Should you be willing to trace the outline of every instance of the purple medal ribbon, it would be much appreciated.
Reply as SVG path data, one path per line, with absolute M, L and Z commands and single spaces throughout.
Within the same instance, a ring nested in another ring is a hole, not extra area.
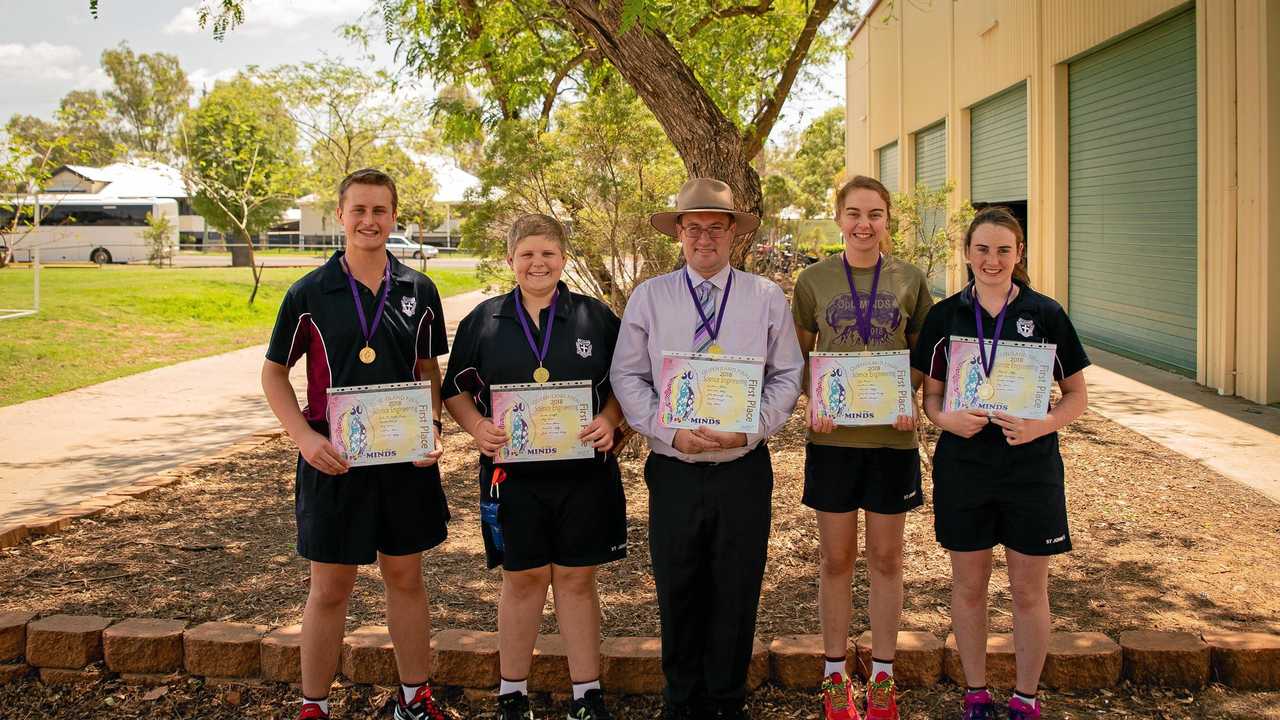
M 971 292 L 974 308 L 980 358 L 985 377 L 989 379 L 993 370 L 996 357 L 996 352 L 1009 302 L 1013 292 L 1012 284 L 997 317 L 989 359 L 985 351 L 985 343 L 982 314 L 983 310 L 976 291 L 976 287 L 971 286 Z
M 558 298 L 558 289 L 554 292 L 549 306 L 548 321 L 546 325 L 540 352 L 526 317 L 526 313 L 522 304 L 519 286 L 513 290 L 517 312 L 517 316 L 529 345 L 536 357 L 540 368 L 544 366 L 544 361 L 548 353 L 552 329 L 553 328 Z
M 733 272 L 731 268 L 723 296 L 720 300 L 720 307 L 713 327 L 710 319 L 704 312 L 698 299 L 687 270 L 684 274 L 686 284 L 696 310 L 701 321 L 700 328 L 705 328 L 713 344 L 717 341 L 727 307 L 733 279 Z
M 854 305 L 855 325 L 858 333 L 865 345 L 869 344 L 872 328 L 872 322 L 875 300 L 882 268 L 883 254 L 878 257 L 875 267 L 871 286 L 866 305 L 865 314 L 860 309 L 861 305 L 859 296 L 852 275 L 852 270 L 844 253 L 842 251 L 841 258 Z
M 364 334 L 366 348 L 370 344 L 372 336 L 376 332 L 388 298 L 390 283 L 390 261 L 385 265 L 383 284 L 371 328 L 367 321 L 354 276 L 351 272 L 345 258 L 341 262 L 348 278 L 362 332 Z

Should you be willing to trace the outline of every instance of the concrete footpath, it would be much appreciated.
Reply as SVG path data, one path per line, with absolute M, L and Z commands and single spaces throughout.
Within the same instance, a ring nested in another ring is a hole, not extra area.
M 1086 369 L 1090 409 L 1170 449 L 1180 453 L 1241 484 L 1254 488 L 1276 502 L 1280 500 L 1280 408 L 1255 404 L 1237 397 L 1225 397 L 1184 377 L 1150 367 L 1126 358 L 1094 348 L 1088 348 L 1089 357 L 1096 364 Z
M 0 517 L 0 527 L 19 517 L 41 515 L 133 482 L 225 447 L 253 432 L 279 426 L 261 394 L 260 373 L 266 346 L 261 345 L 179 364 L 0 409 Z M 443 299 L 443 306 L 451 339 L 459 321 L 486 296 L 477 291 Z M 299 392 L 305 391 L 305 370 L 300 362 L 290 376 Z

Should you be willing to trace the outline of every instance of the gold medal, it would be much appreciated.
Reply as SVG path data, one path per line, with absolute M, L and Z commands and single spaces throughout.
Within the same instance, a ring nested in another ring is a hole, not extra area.
M 984 401 L 990 401 L 995 395 L 995 388 L 991 381 L 988 379 L 978 386 L 977 391 L 977 396 Z
M 358 356 L 361 362 L 365 364 L 372 364 L 376 358 L 376 352 L 370 347 L 366 345 L 359 353 Z
M 707 353 L 714 355 L 720 355 L 724 352 L 722 347 L 717 343 L 712 343 L 707 349 Z
M 540 366 L 533 372 L 533 378 L 536 383 L 544 383 L 548 381 L 550 377 L 549 371 L 544 366 Z

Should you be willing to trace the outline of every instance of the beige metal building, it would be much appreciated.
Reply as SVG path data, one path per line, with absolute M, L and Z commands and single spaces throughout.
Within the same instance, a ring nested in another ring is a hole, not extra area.
M 952 202 L 1008 204 L 1026 220 L 1029 270 L 1034 286 L 1062 301 L 1088 343 L 1194 377 L 1201 384 L 1262 403 L 1280 402 L 1280 0 L 877 0 L 850 41 L 847 68 L 847 162 L 850 172 L 874 175 L 899 192 L 917 183 L 955 182 Z M 946 289 L 955 291 L 966 277 L 957 254 L 947 272 Z

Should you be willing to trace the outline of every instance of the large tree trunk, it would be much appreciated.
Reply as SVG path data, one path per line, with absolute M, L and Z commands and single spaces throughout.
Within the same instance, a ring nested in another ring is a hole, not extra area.
M 738 210 L 762 215 L 760 180 L 745 150 L 743 137 L 734 123 L 720 110 L 674 47 L 665 36 L 637 24 L 621 35 L 621 3 L 616 0 L 557 0 L 578 32 L 588 37 L 631 86 L 654 115 L 684 162 L 690 177 L 710 177 L 722 180 L 732 188 Z M 753 242 L 754 234 L 735 238 L 732 250 L 732 264 L 742 268 Z
M 232 258 L 232 267 L 253 267 L 254 263 L 254 259 L 253 250 L 251 246 L 252 238 L 245 233 L 227 233 L 233 239 L 228 243 Z

